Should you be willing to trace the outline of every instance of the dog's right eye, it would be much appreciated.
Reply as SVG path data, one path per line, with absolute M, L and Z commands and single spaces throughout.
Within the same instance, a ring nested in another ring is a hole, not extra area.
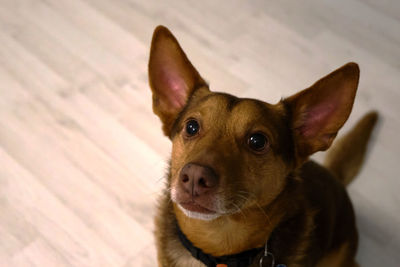
M 268 140 L 266 136 L 264 134 L 260 133 L 252 133 L 254 134 L 250 135 L 247 142 L 248 142 L 248 146 L 254 151 L 258 153 L 265 152 L 268 146 Z
M 192 137 L 190 136 L 195 136 L 199 131 L 200 127 L 199 123 L 195 120 L 194 119 L 190 119 L 190 120 L 186 122 L 186 126 L 185 129 L 187 136 Z

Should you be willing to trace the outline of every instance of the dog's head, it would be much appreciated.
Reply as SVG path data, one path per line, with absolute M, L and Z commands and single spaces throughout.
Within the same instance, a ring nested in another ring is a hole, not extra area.
M 222 93 L 211 92 L 208 85 L 193 66 L 174 37 L 166 27 L 158 26 L 154 32 L 151 49 L 149 65 L 149 80 L 153 95 L 153 110 L 159 117 L 163 125 L 163 131 L 173 142 L 170 173 L 168 183 L 170 187 L 172 200 L 187 216 L 198 219 L 211 220 L 221 216 L 233 214 L 239 211 L 267 205 L 281 193 L 287 182 L 290 173 L 294 171 L 312 154 L 317 151 L 325 150 L 330 146 L 338 131 L 346 121 L 351 111 L 359 79 L 359 70 L 357 64 L 349 63 L 323 78 L 310 87 L 276 104 L 269 104 L 255 99 L 245 99 Z

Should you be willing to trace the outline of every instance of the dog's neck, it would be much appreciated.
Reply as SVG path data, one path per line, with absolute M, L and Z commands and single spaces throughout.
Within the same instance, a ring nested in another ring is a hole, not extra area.
M 179 225 L 182 231 L 193 244 L 195 246 L 201 249 L 206 253 L 217 257 L 227 255 L 239 253 L 243 251 L 264 246 L 270 235 L 282 218 L 284 214 L 268 214 L 268 210 L 257 208 L 244 210 L 239 213 L 227 216 L 222 216 L 216 219 L 209 221 L 195 219 L 187 217 L 174 203 L 174 211 Z

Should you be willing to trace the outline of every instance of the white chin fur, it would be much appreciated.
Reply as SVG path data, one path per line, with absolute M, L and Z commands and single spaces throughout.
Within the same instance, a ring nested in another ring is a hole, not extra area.
M 191 218 L 202 220 L 209 221 L 213 220 L 221 216 L 221 215 L 216 213 L 210 214 L 205 214 L 203 213 L 190 211 L 184 208 L 179 204 L 177 204 L 180 209 L 182 210 L 185 215 Z

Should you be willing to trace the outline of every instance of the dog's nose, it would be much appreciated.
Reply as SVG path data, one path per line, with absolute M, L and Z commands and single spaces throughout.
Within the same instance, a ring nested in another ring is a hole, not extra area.
M 199 196 L 211 191 L 217 186 L 218 182 L 218 178 L 215 172 L 212 168 L 193 163 L 187 163 L 182 169 L 180 173 L 180 182 L 184 190 L 188 193 L 193 196 Z

